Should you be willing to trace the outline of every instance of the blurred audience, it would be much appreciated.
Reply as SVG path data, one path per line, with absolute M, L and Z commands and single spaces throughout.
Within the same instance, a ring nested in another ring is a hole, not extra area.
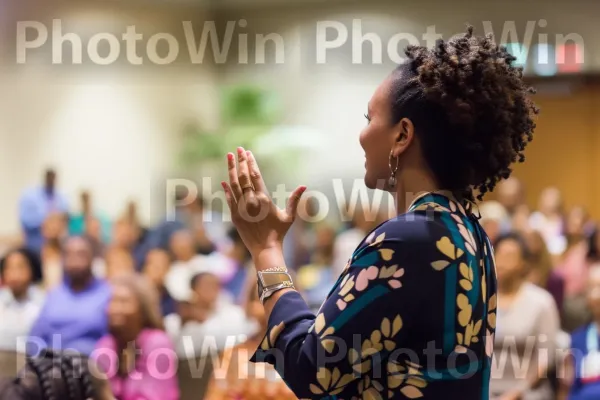
M 316 241 L 311 260 L 311 263 L 299 268 L 297 276 L 297 282 L 298 288 L 302 291 L 306 298 L 308 304 L 313 311 L 317 311 L 327 296 L 337 278 L 332 266 L 333 258 L 333 251 L 335 240 L 335 231 L 331 226 L 323 225 L 316 228 Z
M 69 209 L 69 205 L 66 196 L 61 192 L 56 189 L 57 173 L 52 169 L 45 170 L 43 186 L 33 188 L 24 192 L 19 202 L 19 217 L 25 238 L 25 243 L 26 247 L 38 254 L 41 252 L 44 241 L 44 237 L 42 233 L 42 227 L 46 218 L 51 214 L 60 214 L 66 216 Z
M 548 370 L 554 367 L 555 353 L 560 326 L 558 311 L 555 302 L 548 292 L 526 281 L 529 274 L 527 263 L 528 250 L 524 240 L 515 233 L 499 237 L 495 244 L 495 254 L 498 285 L 496 320 L 496 332 L 494 342 L 494 356 L 496 360 L 492 369 L 491 394 L 493 399 L 547 400 L 552 398 L 553 390 L 548 378 Z
M 494 243 L 499 236 L 503 233 L 503 227 L 509 220 L 509 215 L 500 202 L 494 201 L 487 201 L 480 204 L 479 208 L 479 212 L 481 216 L 480 222 L 482 227 L 489 237 L 491 242 Z
M 160 249 L 153 249 L 147 254 L 145 263 L 143 269 L 143 273 L 155 287 L 159 294 L 161 312 L 164 318 L 165 317 L 172 314 L 176 314 L 177 310 L 177 303 L 171 295 L 165 285 L 165 278 L 170 269 L 171 259 L 169 254 L 167 251 Z
M 512 228 L 512 223 L 521 206 L 526 203 L 525 190 L 523 183 L 515 177 L 511 177 L 499 183 L 495 191 L 497 194 L 497 200 L 504 208 L 507 214 L 501 224 L 501 229 L 502 233 L 508 233 Z
M 192 295 L 189 301 L 180 302 L 179 319 L 170 319 L 170 326 L 167 327 L 172 336 L 176 338 L 177 355 L 183 359 L 190 359 L 206 355 L 201 352 L 214 344 L 212 349 L 223 350 L 231 340 L 235 340 L 237 335 L 246 333 L 245 317 L 241 308 L 230 301 L 229 297 L 223 295 L 220 278 L 210 272 L 203 272 L 194 276 L 191 281 Z M 204 342 L 210 340 L 209 344 Z
M 565 251 L 567 246 L 566 239 L 564 235 L 565 227 L 565 217 L 562 196 L 558 188 L 554 187 L 550 187 L 543 190 L 540 196 L 538 210 L 532 213 L 530 219 L 529 223 L 532 229 L 537 230 L 541 233 L 551 254 L 557 255 L 561 254 Z
M 69 222 L 69 235 L 86 235 L 95 237 L 100 243 L 110 243 L 111 225 L 110 221 L 106 215 L 98 210 L 95 209 L 89 191 L 82 191 L 80 195 L 80 209 L 79 213 L 74 213 L 70 215 Z
M 23 248 L 8 252 L 0 261 L 0 279 L 4 286 L 0 288 L 0 350 L 17 351 L 17 338 L 26 337 L 37 318 L 44 302 L 44 292 L 38 285 L 42 281 L 41 266 L 38 256 L 30 250 Z
M 540 232 L 533 230 L 529 230 L 525 235 L 525 239 L 527 243 L 527 247 L 529 252 L 529 271 L 528 280 L 532 283 L 548 291 L 553 296 L 558 310 L 562 313 L 562 307 L 564 299 L 565 284 L 564 279 L 554 268 L 553 260 L 546 246 L 546 244 Z
M 65 244 L 64 253 L 64 275 L 62 283 L 48 293 L 43 307 L 29 335 L 32 343 L 28 343 L 28 353 L 32 353 L 33 344 L 36 348 L 33 354 L 42 349 L 49 348 L 57 350 L 69 349 L 78 351 L 85 355 L 89 355 L 94 348 L 97 342 L 107 332 L 107 321 L 104 311 L 110 298 L 110 286 L 105 282 L 94 277 L 92 272 L 93 252 L 92 244 L 86 238 L 76 236 L 68 239 Z
M 101 371 L 107 375 L 115 398 L 123 400 L 179 400 L 179 391 L 176 374 L 177 362 L 175 358 L 173 345 L 164 328 L 159 306 L 158 294 L 152 284 L 144 278 L 131 274 L 119 276 L 112 281 L 112 296 L 107 310 L 109 333 L 98 341 L 94 353 L 94 357 Z
M 187 230 L 174 231 L 170 239 L 170 249 L 174 260 L 165 278 L 165 284 L 170 294 L 178 301 L 185 301 L 189 300 L 192 293 L 190 286 L 191 279 L 195 274 L 209 269 L 208 260 L 207 256 L 196 253 L 195 240 L 193 233 Z
M 185 398 L 195 398 L 196 385 L 186 381 L 179 390 L 178 379 L 195 379 L 193 373 L 176 374 L 175 364 L 217 354 L 220 360 L 209 387 L 208 399 L 292 399 L 293 395 L 270 366 L 249 363 L 249 358 L 263 338 L 266 322 L 264 310 L 259 301 L 251 257 L 236 230 L 200 197 L 193 199 L 186 190 L 178 190 L 174 197 L 175 212 L 154 226 L 143 226 L 134 201 L 127 202 L 124 213 L 112 221 L 98 211 L 102 205 L 93 204 L 89 191 L 81 192 L 81 208 L 71 215 L 65 198 L 56 188 L 56 174 L 48 169 L 43 187 L 24 192 L 18 207 L 25 240 L 21 247 L 8 247 L 0 260 L 0 350 L 16 351 L 19 336 L 29 336 L 27 351 L 32 354 L 44 348 L 75 350 L 85 355 L 93 354 L 106 372 L 115 399 L 176 399 L 185 387 Z M 592 339 L 598 320 L 598 287 L 600 280 L 600 240 L 596 223 L 582 206 L 564 207 L 561 194 L 554 186 L 541 191 L 536 209 L 527 205 L 523 183 L 512 177 L 498 185 L 494 199 L 479 204 L 482 225 L 494 244 L 499 288 L 497 298 L 497 331 L 493 348 L 496 355 L 492 377 L 492 399 L 512 400 L 597 399 L 596 370 L 584 369 L 596 362 L 597 347 Z M 317 312 L 358 244 L 377 225 L 394 216 L 385 208 L 370 213 L 360 204 L 348 215 L 349 225 L 332 219 L 328 224 L 298 219 L 286 237 L 284 252 L 295 283 L 313 311 Z M 302 216 L 318 215 L 317 202 L 306 199 L 301 204 Z M 575 357 L 565 358 L 553 350 L 568 348 L 570 336 Z M 159 380 L 151 374 L 159 363 Z M 556 372 L 555 363 L 564 363 L 564 368 Z M 109 352 L 119 357 L 106 357 Z
M 339 233 L 335 241 L 333 255 L 333 268 L 337 277 L 343 272 L 349 260 L 357 247 L 365 237 L 377 224 L 377 215 L 371 212 L 364 207 L 357 207 L 351 215 L 349 228 Z
M 564 359 L 565 366 L 563 371 L 564 375 L 558 398 L 562 400 L 593 400 L 600 399 L 600 366 L 599 362 L 600 336 L 598 329 L 600 325 L 600 266 L 595 266 L 589 269 L 586 293 L 587 305 L 592 317 L 590 322 L 575 331 L 571 336 L 571 352 Z

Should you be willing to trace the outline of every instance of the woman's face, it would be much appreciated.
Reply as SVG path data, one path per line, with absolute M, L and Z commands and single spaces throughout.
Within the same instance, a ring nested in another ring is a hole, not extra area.
M 387 181 L 390 176 L 389 157 L 394 141 L 394 128 L 392 121 L 391 109 L 389 99 L 389 94 L 391 87 L 392 80 L 388 78 L 378 87 L 369 102 L 368 106 L 366 126 L 361 132 L 359 140 L 362 147 L 365 153 L 365 184 L 369 189 L 387 187 Z
M 497 244 L 495 248 L 495 256 L 497 276 L 499 283 L 502 283 L 525 277 L 525 263 L 520 245 L 514 240 L 510 239 L 506 239 Z
M 140 302 L 137 298 L 132 290 L 126 286 L 122 285 L 114 285 L 112 289 L 112 296 L 108 308 L 108 319 L 111 332 L 134 329 L 137 326 L 142 326 L 142 315 Z
M 543 191 L 540 197 L 540 201 L 539 205 L 540 211 L 546 214 L 551 214 L 560 212 L 562 202 L 561 195 L 560 191 L 556 188 L 548 188 Z
M 2 278 L 4 283 L 13 293 L 20 294 L 24 293 L 31 283 L 33 277 L 31 267 L 26 257 L 22 254 L 18 252 L 14 252 L 8 256 L 6 260 Z

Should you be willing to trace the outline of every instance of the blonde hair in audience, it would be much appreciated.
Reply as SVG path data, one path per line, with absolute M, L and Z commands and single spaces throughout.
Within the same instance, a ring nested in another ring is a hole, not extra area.
M 163 320 L 160 308 L 160 303 L 158 290 L 155 287 L 146 277 L 136 274 L 129 274 L 125 275 L 120 275 L 112 279 L 111 282 L 114 286 L 120 285 L 130 289 L 139 302 L 144 321 L 144 328 L 164 330 Z

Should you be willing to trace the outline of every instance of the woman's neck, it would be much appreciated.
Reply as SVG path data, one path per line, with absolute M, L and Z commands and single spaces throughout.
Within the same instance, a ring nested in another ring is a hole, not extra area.
M 412 170 L 414 171 L 407 171 L 404 178 L 398 180 L 395 194 L 396 208 L 397 214 L 402 214 L 406 212 L 413 201 L 419 196 L 429 192 L 437 191 L 443 189 L 437 183 L 432 174 L 426 171 Z

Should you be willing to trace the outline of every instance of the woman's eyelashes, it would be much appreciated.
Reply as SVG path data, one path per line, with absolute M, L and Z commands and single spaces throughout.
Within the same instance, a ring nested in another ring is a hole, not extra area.
M 371 117 L 367 114 L 364 114 L 364 116 L 369 123 L 371 121 Z

